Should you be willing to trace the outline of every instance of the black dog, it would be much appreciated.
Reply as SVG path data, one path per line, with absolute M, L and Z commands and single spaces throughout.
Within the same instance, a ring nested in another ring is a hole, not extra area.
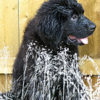
M 10 95 L 13 100 L 88 100 L 88 95 L 86 92 L 84 84 L 81 77 L 80 71 L 78 68 L 77 63 L 78 45 L 88 44 L 88 39 L 87 37 L 91 35 L 94 32 L 96 25 L 84 16 L 84 11 L 81 5 L 75 0 L 49 0 L 48 2 L 44 2 L 43 4 L 37 13 L 37 15 L 31 20 L 26 28 L 24 36 L 23 41 L 16 59 L 13 70 L 13 82 L 12 89 L 9 94 L 8 96 L 10 99 Z

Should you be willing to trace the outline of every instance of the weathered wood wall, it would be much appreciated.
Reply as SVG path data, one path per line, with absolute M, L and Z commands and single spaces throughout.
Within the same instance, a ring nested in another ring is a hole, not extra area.
M 100 59 L 100 0 L 84 0 L 86 1 L 82 0 L 79 0 L 82 4 L 85 10 L 85 15 L 94 22 L 95 22 L 95 23 L 97 27 L 93 35 L 91 36 L 90 36 L 89 40 L 89 44 L 84 46 L 80 48 L 80 55 L 84 56 L 82 55 L 86 54 L 92 57 L 93 58 L 94 58 L 98 59 L 96 58 Z

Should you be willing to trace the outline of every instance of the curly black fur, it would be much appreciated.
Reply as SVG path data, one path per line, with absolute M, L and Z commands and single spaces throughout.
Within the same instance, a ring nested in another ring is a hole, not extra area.
M 23 85 L 25 87 L 29 84 L 32 77 L 31 75 L 32 73 L 34 78 L 35 66 L 36 68 L 36 61 L 39 55 L 36 53 L 42 51 L 43 47 L 45 49 L 46 53 L 52 55 L 51 59 L 52 58 L 53 60 L 53 56 L 58 55 L 59 52 L 63 52 L 65 48 L 70 50 L 66 53 L 71 56 L 71 59 L 74 59 L 73 55 L 76 53 L 78 54 L 78 50 L 77 46 L 80 45 L 82 45 L 82 43 L 80 43 L 76 40 L 72 41 L 67 37 L 70 35 L 72 35 L 80 39 L 80 38 L 84 38 L 87 37 L 92 34 L 95 28 L 95 24 L 88 19 L 84 16 L 84 10 L 82 6 L 75 0 L 49 0 L 48 2 L 44 2 L 43 4 L 38 11 L 36 15 L 29 23 L 25 30 L 25 32 L 21 46 L 15 62 L 14 64 L 13 73 L 13 83 L 11 92 L 13 96 L 12 97 L 13 100 L 43 100 L 41 96 L 41 93 L 39 93 L 37 98 L 31 98 L 33 92 L 33 87 L 32 82 L 29 88 L 30 89 L 23 89 Z M 60 80 L 61 81 L 57 81 L 52 84 L 56 86 L 56 89 L 54 95 L 51 94 L 52 99 L 49 99 L 52 100 L 62 100 L 61 96 L 64 95 L 62 87 L 63 85 L 62 79 L 63 75 Z M 70 99 L 64 99 L 67 100 L 81 100 L 79 97 L 78 93 L 75 95 Z M 72 76 L 73 82 L 76 84 L 78 84 L 77 81 L 73 75 Z M 26 95 L 25 94 L 24 99 L 22 99 L 23 91 L 28 91 Z M 25 59 L 27 54 L 30 55 L 26 62 Z M 38 78 L 41 77 L 41 79 L 43 79 L 42 74 L 42 72 Z M 27 61 L 27 67 L 25 71 L 25 65 Z M 72 92 L 73 87 L 71 87 L 69 91 Z M 66 60 L 68 60 L 70 64 L 71 62 L 70 58 Z M 80 90 L 82 90 L 83 86 L 79 86 L 80 88 Z M 45 97 L 44 100 L 49 100 L 48 98 Z M 62 91 L 60 95 L 58 91 Z M 29 46 L 31 46 L 31 50 L 30 51 Z M 39 79 L 38 80 L 37 84 L 40 82 Z M 35 87 L 38 88 L 38 85 Z M 78 68 L 79 74 L 80 72 Z M 24 75 L 26 76 L 24 79 Z M 68 90 L 67 92 L 64 92 L 67 94 Z M 37 92 L 37 90 L 34 90 L 35 91 Z M 33 43 L 32 44 L 32 45 L 29 44 Z M 79 87 L 78 86 L 78 85 L 75 86 Z M 20 90 L 20 94 L 19 92 Z

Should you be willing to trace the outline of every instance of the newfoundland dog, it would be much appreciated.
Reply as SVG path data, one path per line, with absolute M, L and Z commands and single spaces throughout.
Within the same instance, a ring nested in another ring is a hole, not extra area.
M 89 96 L 86 88 L 82 79 L 82 76 L 78 67 L 78 45 L 81 45 L 88 44 L 88 36 L 89 36 L 94 32 L 96 25 L 85 16 L 84 15 L 84 10 L 81 4 L 80 4 L 75 0 L 49 0 L 46 2 L 44 2 L 33 19 L 29 22 L 25 30 L 23 40 L 13 67 L 13 78 L 12 87 L 11 91 L 3 95 L 1 100 L 4 98 L 8 100 L 89 100 Z

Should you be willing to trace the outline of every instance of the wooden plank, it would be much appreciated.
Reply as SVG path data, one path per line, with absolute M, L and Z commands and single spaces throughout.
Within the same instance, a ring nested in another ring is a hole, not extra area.
M 7 67 L 9 69 L 11 69 L 12 65 L 12 62 L 14 62 L 14 57 L 15 57 L 18 50 L 18 46 L 19 48 L 18 43 L 18 9 L 17 0 L 13 1 L 14 0 L 0 0 L 0 72 L 1 72 L 6 69 L 4 68 Z M 7 70 L 7 74 L 8 73 L 11 71 Z
M 0 36 L 4 37 L 0 39 L 0 50 L 4 48 L 4 47 L 8 47 L 9 55 L 13 57 L 15 56 L 18 49 L 18 11 L 17 4 L 17 0 L 13 1 L 14 0 L 5 0 L 7 1 L 3 0 L 4 1 L 0 0 L 0 14 L 1 12 L 0 16 L 1 14 L 0 19 L 0 27 L 1 25 L 0 30 Z
M 11 89 L 11 85 L 12 81 L 11 82 L 12 78 L 12 75 L 6 75 L 8 74 L 3 75 L 5 74 L 0 74 L 0 92 L 5 92 L 10 90 Z
M 15 58 L 16 57 L 1 57 L 0 60 L 0 74 L 12 74 L 12 72 L 13 66 L 12 68 Z
M 100 29 L 100 0 L 90 0 L 92 1 L 88 0 L 83 1 L 85 0 L 79 0 L 82 4 L 85 10 L 85 15 L 97 25 L 95 26 L 97 26 L 95 31 L 93 35 L 89 37 L 89 44 L 87 45 L 83 45 L 85 46 L 80 47 L 80 56 L 87 55 L 91 56 L 93 58 L 100 58 L 100 33 L 99 35 Z

